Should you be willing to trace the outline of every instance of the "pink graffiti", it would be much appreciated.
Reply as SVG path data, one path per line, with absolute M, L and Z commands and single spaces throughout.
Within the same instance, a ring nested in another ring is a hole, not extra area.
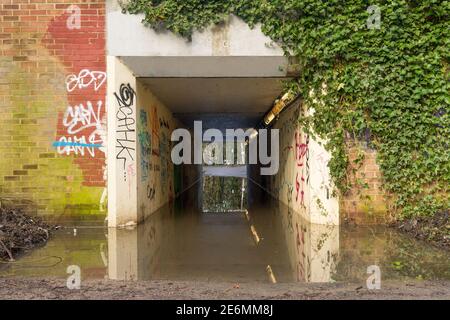
M 307 135 L 305 142 L 302 142 L 302 134 L 296 131 L 295 136 L 295 162 L 300 171 L 296 175 L 295 183 L 296 187 L 296 201 L 300 201 L 303 206 L 304 204 L 305 185 L 308 179 L 305 176 L 305 170 L 306 172 L 306 176 L 309 174 L 308 169 L 307 156 L 308 158 L 308 150 L 309 138 Z
M 301 133 L 296 132 L 295 135 L 296 144 L 295 151 L 295 157 L 297 164 L 298 167 L 302 167 L 304 163 L 303 162 L 308 151 L 308 136 L 305 143 L 302 142 L 302 137 Z
M 305 259 L 304 247 L 304 243 L 305 243 L 303 230 L 299 227 L 298 223 L 296 223 L 296 244 L 298 256 L 297 273 L 298 280 L 304 280 L 305 274 L 304 257 Z

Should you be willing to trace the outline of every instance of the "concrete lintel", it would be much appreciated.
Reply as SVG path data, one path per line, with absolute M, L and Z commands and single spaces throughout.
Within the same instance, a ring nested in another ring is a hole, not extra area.
M 290 68 L 288 59 L 283 56 L 223 56 L 219 57 L 211 56 L 199 56 L 195 57 L 187 56 L 170 57 L 134 56 L 120 56 L 121 60 L 130 68 L 137 77 L 176 77 L 193 78 L 191 77 L 212 78 L 217 77 L 221 78 L 234 77 L 232 78 L 263 77 L 276 77 L 283 78 L 289 75 Z
M 232 56 L 283 56 L 283 49 L 260 31 L 262 26 L 258 25 L 251 29 L 241 18 L 231 15 L 225 23 L 215 26 L 211 26 L 202 31 L 195 31 L 190 42 L 183 38 L 168 31 L 164 32 L 157 32 L 141 23 L 145 15 L 140 14 L 132 15 L 123 13 L 117 0 L 106 0 L 107 24 L 107 45 L 108 55 L 119 56 Z

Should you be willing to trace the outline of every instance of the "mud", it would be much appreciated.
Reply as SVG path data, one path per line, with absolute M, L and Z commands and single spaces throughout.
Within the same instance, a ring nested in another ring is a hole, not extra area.
M 79 299 L 130 299 L 134 300 L 145 299 L 151 300 L 156 299 L 172 300 L 181 299 L 269 299 L 286 300 L 332 300 L 355 299 L 373 300 L 380 299 L 450 299 L 450 281 L 383 281 L 380 290 L 369 290 L 360 283 L 309 284 L 305 283 L 285 284 L 246 283 L 242 284 L 223 282 L 160 281 L 146 281 L 130 282 L 107 280 L 88 280 L 82 281 L 80 290 L 68 290 L 64 279 L 48 278 L 0 278 L 0 299 L 62 299 L 66 300 Z
M 13 261 L 26 251 L 45 244 L 49 239 L 54 228 L 37 217 L 31 217 L 16 209 L 0 208 L 0 261 Z
M 422 240 L 432 244 L 437 247 L 450 250 L 450 213 L 448 210 L 436 213 L 433 217 L 422 217 L 409 219 L 402 221 L 396 222 L 393 226 L 402 232 L 408 234 L 416 239 Z

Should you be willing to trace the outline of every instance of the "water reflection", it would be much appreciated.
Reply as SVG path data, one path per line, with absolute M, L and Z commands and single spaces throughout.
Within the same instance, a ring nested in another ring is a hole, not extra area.
M 368 266 L 375 264 L 381 267 L 383 279 L 421 278 L 426 279 L 450 279 L 450 266 L 449 253 L 414 240 L 385 227 L 368 228 L 360 227 L 356 228 L 320 225 L 309 223 L 280 203 L 268 202 L 244 212 L 204 214 L 194 209 L 176 209 L 169 207 L 164 208 L 154 214 L 143 224 L 132 230 L 111 230 L 108 243 L 110 255 L 109 277 L 113 279 L 145 280 L 152 279 L 252 282 L 296 282 L 366 281 L 367 276 L 366 271 Z
M 251 202 L 260 204 L 250 207 L 247 212 L 203 213 L 191 205 L 182 207 L 188 202 L 182 200 L 162 208 L 153 214 L 142 224 L 132 229 L 79 228 L 75 236 L 72 228 L 59 231 L 46 246 L 32 252 L 13 264 L 0 264 L 0 276 L 54 276 L 67 278 L 66 270 L 69 265 L 80 265 L 83 278 L 107 278 L 125 280 L 145 280 L 156 279 L 245 282 L 310 282 L 355 281 L 365 283 L 367 267 L 374 264 L 380 266 L 382 273 L 382 280 L 415 278 L 432 279 L 450 279 L 450 254 L 400 234 L 391 229 L 383 227 L 371 228 L 315 225 L 302 220 L 299 215 L 277 202 L 267 200 Z

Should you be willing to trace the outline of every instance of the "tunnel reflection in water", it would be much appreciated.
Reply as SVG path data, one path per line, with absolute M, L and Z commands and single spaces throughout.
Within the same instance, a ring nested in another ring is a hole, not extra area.
M 335 270 L 339 248 L 339 227 L 310 224 L 288 210 L 286 206 L 273 202 L 249 208 L 247 212 L 203 213 L 192 207 L 188 208 L 178 207 L 177 203 L 166 206 L 153 214 L 142 224 L 133 229 L 108 229 L 108 246 L 109 258 L 108 273 L 110 279 L 133 280 L 162 279 L 181 280 L 230 281 L 244 282 L 246 281 L 281 282 L 302 281 L 327 282 L 331 280 L 331 275 Z
M 133 229 L 109 229 L 99 226 L 77 227 L 77 232 L 73 233 L 73 227 L 62 229 L 56 232 L 46 246 L 32 251 L 13 263 L 0 263 L 0 276 L 17 276 L 28 277 L 45 276 L 60 277 L 64 283 L 67 278 L 67 266 L 76 265 L 81 268 L 82 279 L 104 278 L 136 280 L 151 279 L 219 281 L 231 281 L 235 283 L 260 281 L 265 282 L 291 282 L 300 281 L 317 282 L 338 281 L 365 284 L 367 277 L 367 267 L 375 264 L 381 268 L 382 280 L 394 279 L 403 280 L 414 278 L 437 280 L 450 278 L 450 253 L 398 233 L 394 229 L 381 226 L 375 227 L 361 227 L 312 225 L 300 219 L 298 214 L 275 201 L 262 200 L 268 196 L 262 194 L 262 199 L 254 199 L 258 205 L 250 205 L 248 212 L 222 213 L 202 213 L 192 206 L 196 199 L 191 196 L 166 206 L 150 216 L 146 222 Z

